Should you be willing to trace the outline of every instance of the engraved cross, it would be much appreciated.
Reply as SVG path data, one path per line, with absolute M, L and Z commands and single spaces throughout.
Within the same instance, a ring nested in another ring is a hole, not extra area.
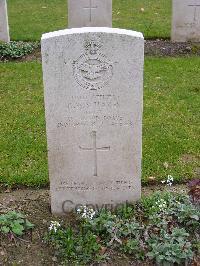
M 194 22 L 197 22 L 197 8 L 200 7 L 200 4 L 191 4 L 187 6 L 191 7 L 195 7 L 194 12 Z
M 92 1 L 94 0 L 89 0 L 89 6 L 82 8 L 88 10 L 89 10 L 89 21 L 92 22 L 92 11 L 93 9 L 97 9 L 97 6 L 92 6 Z
M 98 148 L 97 146 L 96 139 L 96 131 L 92 131 L 93 145 L 93 147 L 91 148 L 83 148 L 80 146 L 78 147 L 82 150 L 89 151 L 93 151 L 94 155 L 94 176 L 98 176 L 97 165 L 97 151 L 108 151 L 110 150 L 110 146 Z

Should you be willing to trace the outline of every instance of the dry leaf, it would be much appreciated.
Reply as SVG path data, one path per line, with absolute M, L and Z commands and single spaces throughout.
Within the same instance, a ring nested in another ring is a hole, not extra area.
M 166 163 L 165 161 L 163 165 L 165 169 L 168 169 L 169 165 L 167 162 Z
M 156 177 L 152 176 L 151 176 L 147 178 L 149 179 L 147 180 L 151 181 L 155 181 Z
M 100 255 L 104 255 L 107 249 L 106 247 L 101 246 Z

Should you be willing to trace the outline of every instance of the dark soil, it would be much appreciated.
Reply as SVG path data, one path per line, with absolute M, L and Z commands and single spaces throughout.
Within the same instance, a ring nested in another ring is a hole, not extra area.
M 156 40 L 145 40 L 145 55 L 148 56 L 156 56 L 163 57 L 168 56 L 172 57 L 183 56 L 194 56 L 192 55 L 200 56 L 200 42 L 196 43 L 174 43 L 169 40 L 162 40 L 158 39 Z M 34 52 L 28 55 L 21 58 L 14 59 L 10 58 L 2 59 L 0 57 L 0 62 L 3 61 L 15 61 L 19 62 L 37 60 L 37 61 L 41 61 L 41 55 L 40 48 L 38 48 L 34 50 Z
M 146 40 L 145 43 L 145 55 L 152 56 L 162 56 L 160 57 L 166 56 L 170 56 L 174 57 L 179 56 L 185 56 L 200 55 L 200 43 L 174 43 L 168 40 Z
M 51 220 L 63 220 L 67 223 L 74 223 L 74 218 L 73 214 L 69 214 L 65 217 L 57 217 L 52 215 L 50 209 L 50 205 L 49 190 L 45 189 L 34 190 L 32 189 L 17 189 L 15 190 L 5 190 L 0 193 L 0 214 L 11 210 L 15 210 L 26 215 L 27 219 L 31 222 L 35 224 L 35 226 L 32 232 L 27 234 L 21 239 L 9 240 L 7 236 L 2 236 L 0 233 L 0 265 L 40 266 L 41 265 L 60 265 L 56 258 L 52 249 L 43 241 L 45 233 L 47 230 Z M 116 254 L 111 254 L 112 259 L 107 263 L 102 264 L 102 266 L 111 265 L 139 265 L 143 266 L 148 265 L 152 265 L 148 262 L 140 264 L 135 262 L 130 258 Z M 151 186 L 143 188 L 143 194 L 147 195 L 155 191 L 167 189 L 162 185 L 158 186 Z M 177 185 L 179 186 L 167 187 L 168 190 L 179 191 L 186 191 L 187 189 L 185 185 Z

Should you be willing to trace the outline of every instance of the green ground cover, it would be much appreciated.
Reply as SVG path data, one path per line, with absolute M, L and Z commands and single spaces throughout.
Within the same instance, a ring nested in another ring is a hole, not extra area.
M 200 212 L 196 201 L 190 201 L 188 195 L 165 192 L 165 193 L 157 192 L 148 197 L 144 197 L 134 205 L 122 205 L 111 212 L 107 209 L 94 210 L 91 205 L 78 207 L 72 223 L 63 224 L 63 221 L 52 221 L 49 227 L 49 231 L 46 235 L 45 240 L 55 251 L 55 256 L 65 265 L 80 265 L 90 265 L 95 262 L 102 262 L 106 259 L 113 265 L 155 265 L 164 266 L 187 265 L 193 265 L 192 261 L 198 260 L 197 256 L 200 250 L 200 230 L 199 226 Z M 124 263 L 120 262 L 112 264 L 112 257 L 122 257 Z M 128 257 L 132 263 L 127 263 Z M 141 263 L 133 263 L 133 261 Z
M 53 31 L 66 28 L 67 24 L 67 0 L 23 0 L 8 0 L 9 19 L 11 38 L 13 40 L 23 40 L 27 41 L 40 40 L 42 33 Z M 113 27 L 125 28 L 143 32 L 146 39 L 147 38 L 170 38 L 171 16 L 171 0 L 113 0 Z
M 199 115 L 199 107 L 200 101 L 199 96 L 200 72 L 199 68 L 200 58 L 196 57 L 186 58 L 158 58 L 148 57 L 145 62 L 144 103 L 143 140 L 143 183 L 147 182 L 150 176 L 156 177 L 159 182 L 164 179 L 168 175 L 172 175 L 177 182 L 183 182 L 190 178 L 195 177 L 195 170 L 198 166 L 199 162 Z M 1 106 L 0 110 L 1 122 L 0 134 L 1 136 L 0 143 L 0 148 L 1 152 L 0 157 L 1 164 L 0 175 L 0 182 L 7 184 L 19 184 L 39 186 L 48 184 L 47 159 L 47 150 L 46 143 L 42 77 L 41 64 L 37 62 L 27 62 L 25 63 L 0 63 L 0 72 Z

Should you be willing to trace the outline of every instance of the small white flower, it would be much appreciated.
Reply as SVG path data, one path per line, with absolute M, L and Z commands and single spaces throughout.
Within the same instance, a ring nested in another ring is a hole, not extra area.
M 50 232 L 52 230 L 53 226 L 51 224 L 49 227 Z
M 49 231 L 53 231 L 52 230 L 56 233 L 59 227 L 61 226 L 59 222 L 55 221 L 51 221 L 51 223 L 49 227 Z
M 169 175 L 168 174 L 167 181 L 168 182 L 173 182 L 174 180 L 173 176 Z
M 166 202 L 164 199 L 161 199 L 159 200 L 155 203 L 158 208 L 159 208 L 159 212 L 164 212 L 165 211 L 167 207 L 167 203 Z
M 161 183 L 164 184 L 166 183 L 166 185 L 171 186 L 173 185 L 174 178 L 172 177 L 174 176 L 168 175 L 166 179 L 167 180 L 162 180 Z
M 88 208 L 87 206 L 82 206 L 81 208 L 77 210 L 77 213 L 82 217 L 80 218 L 89 219 L 93 219 L 96 213 L 92 208 Z

